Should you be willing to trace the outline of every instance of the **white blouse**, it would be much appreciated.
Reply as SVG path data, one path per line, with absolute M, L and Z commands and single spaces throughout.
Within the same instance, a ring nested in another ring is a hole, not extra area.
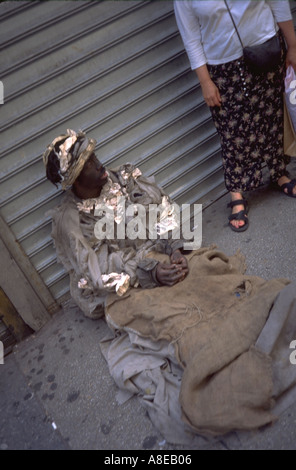
M 176 21 L 193 71 L 206 63 L 215 65 L 228 62 L 237 59 L 242 56 L 242 47 L 225 4 L 224 0 L 175 0 L 174 5 Z M 276 34 L 278 28 L 277 22 L 287 21 L 292 19 L 289 0 L 226 0 L 230 9 L 244 46 L 250 46 L 263 43 Z

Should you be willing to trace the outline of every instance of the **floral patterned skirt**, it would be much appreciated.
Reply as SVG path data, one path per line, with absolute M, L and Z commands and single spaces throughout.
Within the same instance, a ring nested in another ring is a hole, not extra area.
M 242 58 L 225 64 L 217 65 L 208 65 L 210 75 L 220 92 L 223 106 L 210 108 L 214 123 L 220 136 L 222 151 L 222 159 L 224 171 L 226 188 L 230 191 L 239 192 L 249 191 L 257 188 L 263 184 L 262 169 L 263 164 L 266 163 L 270 172 L 271 181 L 276 181 L 282 176 L 287 175 L 286 166 L 290 160 L 283 152 L 283 101 L 285 66 L 285 47 L 283 38 L 280 34 L 282 46 L 282 64 L 266 74 L 254 75 L 250 71 Z

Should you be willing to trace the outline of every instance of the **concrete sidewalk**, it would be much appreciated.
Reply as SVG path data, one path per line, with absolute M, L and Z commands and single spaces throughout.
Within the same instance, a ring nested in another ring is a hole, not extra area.
M 117 390 L 100 350 L 99 341 L 107 334 L 107 326 L 103 320 L 93 321 L 84 317 L 73 303 L 69 302 L 63 311 L 55 315 L 43 329 L 17 346 L 12 354 L 5 358 L 5 364 L 0 366 L 0 449 L 40 449 L 161 450 L 184 450 L 186 447 L 169 445 L 154 427 L 138 399 L 134 397 L 121 406 L 116 400 Z M 296 201 L 268 188 L 263 188 L 248 196 L 250 207 L 250 229 L 240 235 L 229 230 L 227 218 L 229 214 L 227 207 L 230 198 L 226 195 L 203 212 L 203 246 L 214 244 L 228 255 L 234 254 L 238 248 L 247 256 L 247 272 L 268 279 L 282 277 L 296 279 L 295 254 L 295 225 Z M 273 426 L 256 432 L 244 433 L 232 433 L 213 442 L 201 439 L 199 449 L 296 449 L 296 402 L 281 417 Z M 296 161 L 290 167 L 292 175 L 296 175 Z

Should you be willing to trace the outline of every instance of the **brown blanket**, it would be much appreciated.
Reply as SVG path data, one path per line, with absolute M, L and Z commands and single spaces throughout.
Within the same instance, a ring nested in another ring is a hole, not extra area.
M 183 418 L 193 429 L 201 434 L 220 435 L 232 430 L 257 428 L 274 420 L 271 410 L 273 402 L 272 397 L 273 386 L 270 357 L 254 346 L 265 324 L 276 297 L 283 288 L 289 284 L 288 280 L 277 279 L 266 281 L 258 277 L 244 275 L 244 261 L 240 253 L 230 258 L 212 247 L 201 249 L 188 255 L 190 273 L 184 281 L 172 287 L 162 287 L 151 289 L 132 289 L 122 299 L 115 295 L 110 295 L 106 308 L 106 317 L 109 324 L 116 328 L 135 332 L 144 337 L 156 341 L 164 339 L 174 343 L 177 359 L 184 369 L 180 395 Z M 155 258 L 165 256 L 154 253 L 150 253 Z

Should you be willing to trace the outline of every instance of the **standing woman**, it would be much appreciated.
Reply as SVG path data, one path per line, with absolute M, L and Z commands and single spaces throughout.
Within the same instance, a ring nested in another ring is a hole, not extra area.
M 296 71 L 296 38 L 289 4 L 287 0 L 270 1 L 266 0 L 200 0 L 195 1 L 175 0 L 174 5 L 177 24 L 192 68 L 196 73 L 199 80 L 204 98 L 211 111 L 213 120 L 221 139 L 222 157 L 226 187 L 231 195 L 232 214 L 229 218 L 229 224 L 232 230 L 241 232 L 248 229 L 247 202 L 243 197 L 243 193 L 258 188 L 262 183 L 262 164 L 266 163 L 269 169 L 271 181 L 288 196 L 296 197 L 296 180 L 291 180 L 286 169 L 289 159 L 284 155 L 283 144 L 283 99 L 285 67 L 291 64 Z M 278 34 L 281 46 L 281 61 L 267 72 L 254 73 L 244 60 L 242 47 L 261 44 Z

